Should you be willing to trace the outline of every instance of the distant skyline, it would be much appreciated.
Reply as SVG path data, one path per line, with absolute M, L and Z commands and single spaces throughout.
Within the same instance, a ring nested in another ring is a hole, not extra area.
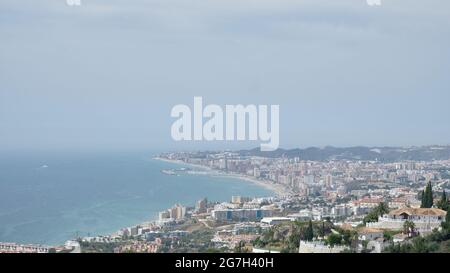
M 169 132 L 174 119 L 169 116 L 172 106 L 179 104 L 192 105 L 194 96 L 202 96 L 206 104 L 249 104 L 280 105 L 280 148 L 375 146 L 450 145 L 450 76 L 450 2 L 435 0 L 386 0 L 378 7 L 368 6 L 365 0 L 257 0 L 129 0 L 82 0 L 82 6 L 68 6 L 65 0 L 2 0 L 0 6 L 0 150 L 84 151 L 101 150 L 190 150 L 249 149 L 260 146 L 258 142 L 174 142 Z

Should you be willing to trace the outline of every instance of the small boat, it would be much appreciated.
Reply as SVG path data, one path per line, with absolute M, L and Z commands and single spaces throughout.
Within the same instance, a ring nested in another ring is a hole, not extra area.
M 161 170 L 162 173 L 169 175 L 176 175 L 176 172 L 172 170 Z

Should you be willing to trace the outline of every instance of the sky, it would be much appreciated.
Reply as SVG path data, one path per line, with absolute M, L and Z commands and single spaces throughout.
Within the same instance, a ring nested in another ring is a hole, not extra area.
M 450 0 L 382 0 L 382 6 L 370 6 L 362 0 L 81 0 L 81 6 L 70 6 L 63 0 L 1 0 L 0 5 L 0 150 L 40 150 L 45 151 L 126 149 L 167 150 L 200 149 L 236 149 L 257 147 L 260 142 L 174 142 L 169 132 L 174 119 L 169 115 L 173 106 L 179 104 L 193 105 L 193 96 L 202 96 L 205 104 L 249 104 L 280 105 L 280 148 L 319 146 L 402 146 L 440 144 L 450 144 Z

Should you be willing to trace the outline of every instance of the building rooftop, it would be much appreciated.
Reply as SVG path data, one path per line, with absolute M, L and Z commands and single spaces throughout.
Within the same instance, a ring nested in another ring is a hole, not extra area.
M 358 233 L 361 234 L 377 233 L 384 232 L 382 231 L 384 230 L 375 228 L 367 227 L 363 227 L 359 229 L 358 228 Z
M 434 208 L 399 208 L 401 209 L 397 209 L 390 212 L 389 215 L 400 215 L 406 213 L 404 214 L 411 215 L 432 216 L 444 216 L 446 215 L 446 211 L 440 209 Z

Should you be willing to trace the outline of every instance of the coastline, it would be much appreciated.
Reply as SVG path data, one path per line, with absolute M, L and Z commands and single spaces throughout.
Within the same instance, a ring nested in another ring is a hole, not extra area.
M 260 180 L 256 178 L 242 174 L 224 172 L 222 171 L 213 169 L 207 166 L 199 165 L 191 163 L 187 163 L 183 161 L 179 160 L 173 160 L 165 158 L 157 157 L 153 157 L 152 159 L 173 164 L 177 164 L 199 169 L 204 170 L 208 176 L 225 177 L 233 178 L 238 179 L 242 181 L 249 182 L 255 184 L 260 187 L 262 187 L 274 193 L 275 196 L 285 196 L 291 194 L 291 192 L 281 185 L 275 184 L 271 181 L 267 180 Z M 140 225 L 145 226 L 149 226 L 153 225 L 158 221 L 155 219 L 151 220 L 148 220 L 144 222 L 140 223 Z M 107 234 L 110 236 L 116 236 L 119 230 Z M 128 226 L 127 228 L 132 227 Z
M 188 163 L 181 160 L 177 160 L 158 157 L 154 157 L 153 159 L 170 163 L 183 165 L 192 167 L 202 169 L 209 173 L 206 175 L 217 176 L 228 177 L 237 179 L 255 184 L 259 186 L 267 189 L 273 192 L 277 196 L 285 196 L 291 194 L 291 191 L 287 189 L 282 185 L 276 184 L 269 180 L 264 180 L 258 179 L 254 177 L 242 174 L 226 172 L 210 168 L 211 167 L 189 163 Z
M 157 157 L 153 157 L 152 159 L 173 164 L 176 164 L 204 170 L 208 176 L 225 177 L 234 178 L 245 182 L 249 182 L 258 185 L 256 186 L 262 187 L 274 193 L 275 196 L 285 196 L 290 194 L 291 192 L 281 185 L 275 184 L 271 181 L 267 180 L 260 180 L 256 178 L 242 174 L 224 172 L 222 171 L 213 169 L 207 166 L 199 165 L 191 163 L 187 163 L 183 161 L 179 160 L 173 160 L 165 158 Z M 144 226 L 149 226 L 153 225 L 158 221 L 155 219 L 150 219 L 138 224 Z M 119 230 L 113 232 L 107 234 L 110 236 L 114 236 L 118 234 Z M 125 228 L 132 227 L 129 226 Z

